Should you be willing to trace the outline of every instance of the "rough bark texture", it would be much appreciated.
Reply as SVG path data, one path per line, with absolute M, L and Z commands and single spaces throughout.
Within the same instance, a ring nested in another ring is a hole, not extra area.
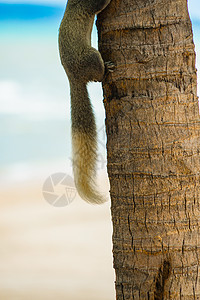
M 108 168 L 111 190 L 113 230 L 113 244 L 114 266 L 116 273 L 116 290 L 117 300 L 144 299 L 179 299 L 183 300 L 200 299 L 199 267 L 200 263 L 200 237 L 199 233 L 200 211 L 200 182 L 199 178 L 200 162 L 200 120 L 196 87 L 197 83 L 195 64 L 195 55 L 192 31 L 186 0 L 112 0 L 110 5 L 98 17 L 99 45 L 104 61 L 113 61 L 116 66 L 114 73 L 107 76 L 103 84 L 106 118 Z

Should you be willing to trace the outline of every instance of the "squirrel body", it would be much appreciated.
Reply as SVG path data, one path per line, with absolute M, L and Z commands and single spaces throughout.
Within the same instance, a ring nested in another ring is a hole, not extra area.
M 100 204 L 107 200 L 100 195 L 96 189 L 95 179 L 97 156 L 97 133 L 95 119 L 91 103 L 88 94 L 87 87 L 87 83 L 93 81 L 102 81 L 104 76 L 105 70 L 104 62 L 99 52 L 95 48 L 91 47 L 91 34 L 95 16 L 107 6 L 111 0 L 68 0 L 65 12 L 59 28 L 59 49 L 61 61 L 69 80 L 70 85 L 71 105 L 71 123 L 72 141 L 73 169 L 75 185 L 80 196 L 88 202 Z

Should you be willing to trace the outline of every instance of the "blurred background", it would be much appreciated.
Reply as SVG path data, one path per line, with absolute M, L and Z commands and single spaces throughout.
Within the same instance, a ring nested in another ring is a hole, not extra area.
M 66 0 L 53 0 L 7 1 L 0 1 L 0 187 L 0 299 L 5 300 L 45 299 L 96 300 L 110 300 L 115 298 L 114 287 L 114 273 L 112 265 L 112 246 L 111 242 L 112 230 L 110 211 L 110 202 L 98 207 L 89 205 L 80 200 L 73 186 L 71 161 L 69 88 L 67 78 L 60 63 L 58 51 L 58 29 L 66 4 Z M 89 91 L 96 115 L 99 135 L 99 154 L 98 175 L 99 185 L 103 187 L 106 194 L 110 190 L 106 170 L 106 143 L 104 123 L 105 118 L 102 97 L 101 84 L 94 83 L 89 85 Z M 198 0 L 189 0 L 189 8 L 192 21 L 197 57 L 197 69 L 199 69 L 200 37 L 200 11 L 198 7 Z M 97 47 L 97 35 L 95 27 L 92 34 L 93 45 Z M 57 195 L 65 195 L 64 199 L 58 199 Z M 59 180 L 60 186 L 55 185 Z

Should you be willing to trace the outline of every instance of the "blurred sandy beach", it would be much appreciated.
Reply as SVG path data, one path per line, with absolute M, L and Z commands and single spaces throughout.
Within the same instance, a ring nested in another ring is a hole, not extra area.
M 77 197 L 70 205 L 60 208 L 53 207 L 45 201 L 42 195 L 43 176 L 40 179 L 11 182 L 8 184 L 0 187 L 0 233 L 1 237 L 0 256 L 0 299 L 5 300 L 25 300 L 29 299 L 46 300 L 62 299 L 77 300 L 109 300 L 114 299 L 114 272 L 112 266 L 112 249 L 111 240 L 112 234 L 110 210 L 110 202 L 100 206 L 92 206 L 84 202 Z

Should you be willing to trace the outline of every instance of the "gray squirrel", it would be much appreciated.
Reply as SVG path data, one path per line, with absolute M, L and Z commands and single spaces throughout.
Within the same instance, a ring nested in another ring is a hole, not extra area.
M 93 81 L 102 81 L 105 73 L 105 66 L 109 71 L 113 71 L 114 65 L 108 61 L 107 67 L 98 51 L 91 46 L 91 34 L 95 15 L 102 11 L 112 0 L 68 0 L 65 12 L 59 28 L 59 49 L 61 62 L 69 79 L 71 99 L 71 122 L 72 142 L 73 164 L 73 169 L 75 185 L 80 196 L 87 202 L 99 204 L 108 200 L 102 196 L 96 189 L 95 179 L 97 156 L 97 136 L 95 119 L 91 103 L 88 94 L 87 87 L 87 83 Z

